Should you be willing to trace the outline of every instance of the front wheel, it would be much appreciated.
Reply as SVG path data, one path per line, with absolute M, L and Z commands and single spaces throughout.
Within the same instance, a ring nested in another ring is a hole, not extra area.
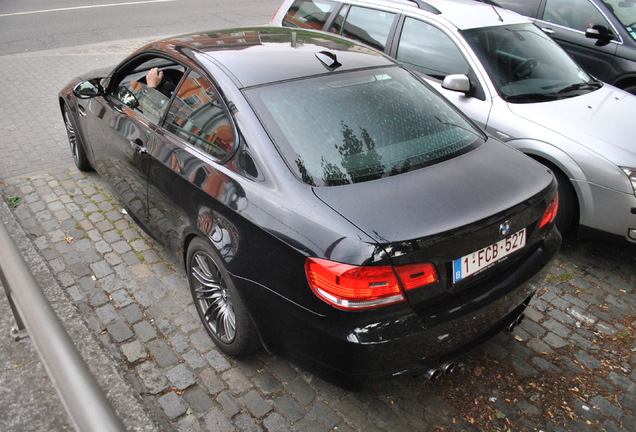
M 627 91 L 629 93 L 636 95 L 636 84 L 631 84 L 633 85 L 629 85 L 623 88 L 623 90 Z
M 555 225 L 565 239 L 572 239 L 575 235 L 578 225 L 578 214 L 579 212 L 578 203 L 575 192 L 567 176 L 558 169 L 550 166 L 551 169 L 558 182 L 559 204 L 557 215 L 555 219 Z
M 75 164 L 80 171 L 88 171 L 93 170 L 87 157 L 85 150 L 75 126 L 71 113 L 67 105 L 64 105 L 64 121 L 69 143 Z
M 187 255 L 187 268 L 190 288 L 197 311 L 209 334 L 219 348 L 230 355 L 237 356 L 248 354 L 256 350 L 259 346 L 257 334 L 246 307 L 233 284 L 219 254 L 205 241 L 199 238 L 194 238 L 189 247 Z

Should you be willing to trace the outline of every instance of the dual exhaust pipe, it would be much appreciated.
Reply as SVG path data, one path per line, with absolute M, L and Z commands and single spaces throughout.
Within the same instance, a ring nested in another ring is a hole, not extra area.
M 455 370 L 456 366 L 455 362 L 448 362 L 443 364 L 437 368 L 432 368 L 426 371 L 425 375 L 427 379 L 431 382 L 435 381 L 444 376 L 447 376 Z M 512 333 L 515 328 L 522 322 L 526 315 L 522 313 L 506 327 L 508 332 Z
M 448 375 L 454 371 L 457 365 L 453 362 L 443 363 L 439 368 L 432 368 L 428 370 L 425 374 L 426 378 L 431 382 L 435 381 L 440 378 Z
M 517 326 L 522 322 L 525 317 L 525 314 L 522 313 L 511 323 L 507 326 L 507 331 L 510 333 L 512 333 Z

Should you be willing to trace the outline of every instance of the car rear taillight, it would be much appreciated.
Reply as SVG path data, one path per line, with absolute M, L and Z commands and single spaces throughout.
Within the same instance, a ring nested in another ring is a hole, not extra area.
M 542 228 L 547 225 L 553 222 L 556 217 L 558 210 L 558 194 L 557 194 L 545 211 L 538 228 Z
M 413 289 L 436 282 L 439 279 L 434 265 L 430 263 L 422 263 L 420 264 L 416 264 L 403 266 L 399 266 L 395 268 L 405 290 L 409 290 Z
M 347 310 L 358 310 L 378 307 L 405 301 L 404 291 L 420 287 L 437 281 L 438 277 L 434 266 L 429 263 L 408 265 L 395 268 L 391 266 L 356 266 L 315 258 L 307 258 L 306 263 L 306 272 L 310 286 L 317 296 L 328 303 L 336 307 Z

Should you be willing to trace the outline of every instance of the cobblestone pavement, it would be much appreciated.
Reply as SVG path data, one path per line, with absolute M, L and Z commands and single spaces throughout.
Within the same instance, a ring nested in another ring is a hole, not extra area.
M 564 248 L 527 313 L 527 317 L 513 335 L 502 334 L 461 361 L 458 372 L 431 384 L 422 377 L 405 377 L 372 383 L 364 392 L 351 393 L 334 386 L 284 360 L 263 352 L 240 361 L 227 357 L 215 348 L 196 315 L 183 271 L 177 267 L 176 260 L 132 222 L 97 174 L 85 174 L 71 168 L 57 172 L 6 179 L 3 186 L 3 198 L 14 205 L 13 214 L 62 287 L 66 300 L 75 306 L 90 332 L 99 339 L 137 397 L 142 398 L 162 430 L 193 431 L 269 430 L 337 431 L 462 430 L 636 430 L 636 296 L 636 247 L 583 241 Z
M 527 313 L 527 319 L 511 334 L 502 334 L 463 359 L 455 373 L 438 382 L 429 383 L 422 377 L 404 377 L 372 383 L 364 392 L 351 393 L 334 386 L 284 360 L 264 352 L 238 361 L 219 353 L 206 334 L 194 310 L 184 274 L 172 256 L 150 238 L 130 219 L 97 174 L 82 174 L 73 168 L 54 94 L 76 72 L 115 63 L 139 41 L 0 57 L 0 140 L 4 157 L 0 159 L 1 199 L 12 206 L 3 222 L 16 225 L 41 261 L 57 290 L 44 290 L 80 347 L 96 344 L 87 360 L 113 400 L 118 393 L 133 398 L 114 404 L 130 430 L 202 431 L 411 431 L 415 430 L 520 431 L 636 430 L 636 246 L 582 240 L 564 247 Z M 35 412 L 40 402 L 16 398 L 12 411 L 0 413 L 0 430 L 6 417 L 23 413 L 15 406 L 27 402 Z M 49 431 L 68 428 L 59 415 L 41 415 L 50 419 Z M 22 394 L 28 382 L 17 382 L 18 388 L 1 388 L 3 394 Z M 140 405 L 146 414 L 129 415 L 120 405 Z M 45 384 L 41 367 L 33 369 L 33 382 Z M 24 423 L 17 430 L 39 430 Z M 26 111 L 39 122 L 25 121 Z M 53 412 L 60 407 L 45 405 Z M 46 77 L 34 82 L 32 76 Z

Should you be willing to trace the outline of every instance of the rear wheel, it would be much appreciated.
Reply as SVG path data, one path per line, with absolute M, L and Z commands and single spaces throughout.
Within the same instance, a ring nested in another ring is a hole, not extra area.
M 190 287 L 195 305 L 201 319 L 210 335 L 219 348 L 230 355 L 237 356 L 248 354 L 256 350 L 259 346 L 257 334 L 246 307 L 236 289 L 233 285 L 220 256 L 207 242 L 199 238 L 194 238 L 189 247 L 187 255 L 187 268 Z
M 80 171 L 88 171 L 93 170 L 87 157 L 85 150 L 78 133 L 73 120 L 72 115 L 67 105 L 64 105 L 64 121 L 69 143 L 75 164 Z

